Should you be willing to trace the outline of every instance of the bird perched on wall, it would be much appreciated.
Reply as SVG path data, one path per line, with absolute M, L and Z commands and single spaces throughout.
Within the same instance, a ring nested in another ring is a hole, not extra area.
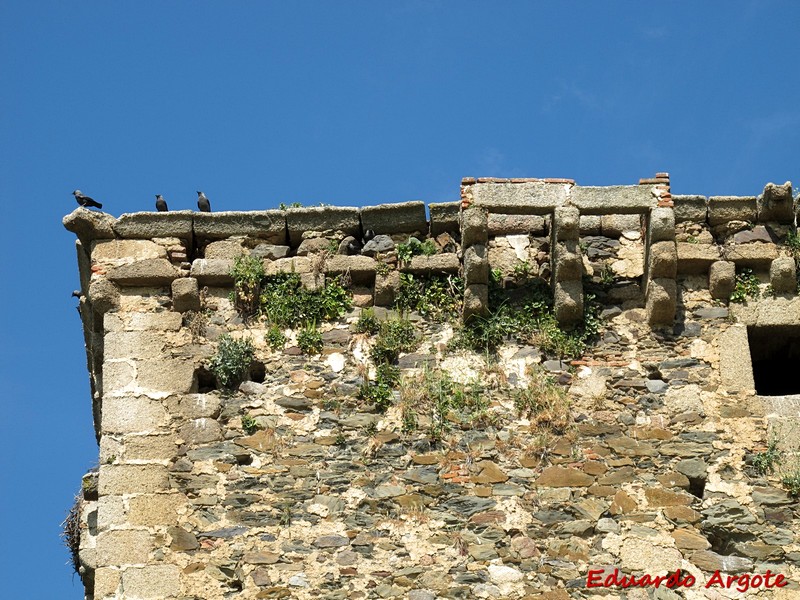
M 364 232 L 363 241 L 365 244 L 370 241 L 375 237 L 375 233 L 372 229 L 368 229 Z
M 95 207 L 102 210 L 102 204 L 89 197 L 84 195 L 80 190 L 74 190 L 72 193 L 75 197 L 78 204 L 83 207 Z
M 162 212 L 168 212 L 168 207 L 166 202 L 160 194 L 156 194 L 156 207 L 157 211 Z
M 211 212 L 210 202 L 209 200 L 202 191 L 197 191 L 198 197 L 197 203 L 198 207 L 201 212 Z

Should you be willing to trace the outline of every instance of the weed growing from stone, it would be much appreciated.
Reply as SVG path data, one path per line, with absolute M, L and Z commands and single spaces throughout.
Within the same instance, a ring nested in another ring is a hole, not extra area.
M 400 352 L 409 352 L 415 349 L 418 344 L 414 325 L 409 320 L 397 319 L 383 322 L 370 353 L 370 357 L 377 366 L 383 363 L 393 363 L 398 359 Z
M 359 398 L 367 403 L 374 404 L 375 408 L 380 412 L 384 412 L 393 404 L 393 390 L 391 386 L 383 382 L 379 381 L 372 383 L 365 381 L 362 385 L 359 391 Z
M 782 483 L 792 497 L 797 498 L 800 494 L 800 467 L 791 473 L 783 476 L 781 480 Z
M 528 418 L 536 429 L 540 431 L 545 430 L 553 434 L 562 435 L 566 432 L 571 422 L 571 415 L 567 394 L 543 373 L 538 371 L 532 371 L 528 387 L 516 390 L 512 395 L 515 408 L 520 416 Z
M 477 317 L 460 329 L 453 343 L 454 347 L 461 347 L 492 355 L 508 338 L 514 338 L 523 343 L 537 345 L 545 355 L 562 359 L 576 358 L 582 355 L 600 330 L 599 305 L 592 294 L 585 295 L 584 321 L 572 330 L 565 330 L 558 324 L 552 311 L 553 301 L 549 288 L 542 279 L 534 280 L 522 288 L 522 294 L 512 302 L 507 302 L 506 297 L 499 288 L 497 280 L 493 276 L 490 288 L 490 311 L 488 317 Z
M 759 452 L 753 455 L 751 461 L 754 468 L 759 475 L 766 475 L 775 471 L 775 467 L 779 464 L 782 452 L 778 448 L 778 443 L 777 439 L 773 437 L 769 441 L 767 449 L 763 452 Z
M 476 421 L 483 418 L 489 405 L 489 400 L 481 386 L 475 382 L 464 384 L 454 381 L 445 370 L 425 368 L 417 375 L 404 380 L 400 392 L 404 413 L 409 410 L 415 427 L 417 414 L 426 414 L 430 419 L 431 424 L 428 433 L 433 442 L 441 441 L 452 423 L 472 424 Z
M 267 330 L 266 337 L 266 341 L 269 347 L 273 350 L 282 350 L 286 342 L 286 337 L 282 330 L 277 325 L 273 325 Z
M 318 354 L 322 352 L 323 344 L 322 335 L 313 323 L 309 323 L 298 333 L 297 338 L 298 346 L 303 353 L 309 355 Z
M 734 289 L 730 297 L 730 302 L 743 304 L 750 298 L 757 299 L 760 295 L 758 278 L 753 273 L 751 269 L 743 269 L 740 273 L 736 275 Z
M 366 333 L 372 335 L 374 335 L 378 333 L 380 329 L 380 324 L 373 309 L 367 308 L 362 311 L 354 327 L 355 331 L 358 333 Z
M 235 307 L 243 319 L 247 320 L 253 317 L 258 313 L 260 305 L 261 285 L 265 275 L 263 263 L 259 258 L 243 255 L 236 258 L 230 274 L 234 281 L 233 302 Z
M 400 285 L 394 304 L 395 308 L 402 311 L 415 311 L 424 316 L 437 321 L 456 319 L 460 312 L 463 299 L 464 289 L 463 280 L 459 277 L 452 275 L 432 275 L 423 277 L 401 272 L 400 277 Z
M 308 290 L 303 286 L 299 275 L 295 273 L 282 273 L 264 278 L 261 286 L 260 309 L 269 322 L 280 327 L 294 327 L 309 322 L 321 322 L 340 318 L 351 306 L 351 294 L 341 285 L 339 277 L 327 281 L 325 286 L 316 290 Z
M 401 243 L 396 246 L 396 250 L 398 258 L 401 262 L 409 262 L 413 256 L 422 255 L 433 255 L 437 253 L 437 249 L 435 243 L 429 239 L 421 242 L 415 238 L 411 237 L 407 243 Z
M 208 368 L 216 377 L 221 385 L 228 390 L 233 390 L 242 382 L 249 371 L 254 358 L 255 351 L 251 341 L 247 339 L 235 340 L 228 334 L 223 334 L 220 338 L 217 352 L 209 362 Z
M 241 418 L 242 428 L 247 435 L 253 435 L 259 428 L 258 424 L 255 418 L 254 418 L 248 414 L 244 414 Z

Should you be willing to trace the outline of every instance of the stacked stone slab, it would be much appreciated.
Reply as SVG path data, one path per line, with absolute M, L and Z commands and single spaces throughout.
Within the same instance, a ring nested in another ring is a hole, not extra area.
M 673 208 L 666 206 L 659 206 L 650 210 L 647 220 L 645 251 L 645 269 L 644 280 L 647 317 L 651 326 L 662 326 L 671 325 L 675 317 L 677 301 L 677 248 L 675 238 L 675 217 Z
M 463 270 L 465 290 L 462 316 L 465 323 L 477 316 L 485 316 L 489 311 L 488 300 L 489 266 L 487 251 L 488 233 L 487 212 L 482 208 L 475 206 L 469 206 L 461 212 L 461 234 L 463 254 Z
M 565 326 L 571 326 L 583 320 L 584 305 L 582 277 L 583 273 L 583 263 L 579 244 L 580 226 L 580 211 L 574 206 L 561 206 L 554 209 L 551 231 L 551 255 L 552 269 L 551 284 L 553 291 L 555 316 L 559 323 Z

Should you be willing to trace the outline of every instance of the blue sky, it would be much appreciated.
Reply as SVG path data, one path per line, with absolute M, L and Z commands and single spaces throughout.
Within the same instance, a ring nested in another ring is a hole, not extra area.
M 77 187 L 103 203 L 111 214 L 153 209 L 154 195 L 161 192 L 173 208 L 193 208 L 198 188 L 206 192 L 215 210 L 263 209 L 290 202 L 360 205 L 406 200 L 455 201 L 462 176 L 570 177 L 585 185 L 627 184 L 660 171 L 671 172 L 673 193 L 755 195 L 770 181 L 798 180 L 800 129 L 800 2 L 418 2 L 33 2 L 7 0 L 0 4 L 0 189 L 4 200 L 0 308 L 0 397 L 4 411 L 0 457 L 4 485 L 0 505 L 6 535 L 0 553 L 11 572 L 2 585 L 4 598 L 82 599 L 80 582 L 72 578 L 57 533 L 82 475 L 96 460 L 83 341 L 72 292 L 78 285 L 73 235 L 63 230 L 60 218 L 76 206 L 70 192 Z

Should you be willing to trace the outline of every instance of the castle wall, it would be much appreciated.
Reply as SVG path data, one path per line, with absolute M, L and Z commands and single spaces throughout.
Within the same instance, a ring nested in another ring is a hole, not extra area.
M 799 413 L 795 398 L 756 395 L 746 328 L 800 326 L 795 262 L 786 240 L 795 219 L 790 186 L 768 186 L 759 197 L 670 196 L 668 175 L 662 174 L 633 186 L 582 187 L 569 180 L 465 179 L 457 202 L 426 205 L 416 202 L 358 208 L 322 207 L 237 213 L 133 213 L 116 218 L 81 208 L 65 218 L 65 227 L 76 233 L 83 322 L 99 452 L 99 469 L 85 477 L 80 558 L 88 598 L 172 599 L 229 598 L 544 598 L 619 597 L 619 589 L 587 589 L 590 569 L 656 575 L 682 568 L 698 581 L 685 597 L 699 597 L 714 572 L 784 574 L 791 586 L 759 593 L 771 598 L 793 598 L 800 581 L 797 504 L 780 480 L 799 471 L 793 455 Z M 260 261 L 266 275 L 295 272 L 306 290 L 319 290 L 335 278 L 348 286 L 353 307 L 339 318 L 310 324 L 321 332 L 322 349 L 309 355 L 301 351 L 303 326 L 281 328 L 287 342 L 275 347 L 269 323 L 237 311 L 232 270 L 241 255 Z M 460 326 L 492 317 L 494 293 L 513 300 L 534 279 L 551 288 L 554 316 L 565 330 L 584 322 L 591 302 L 600 331 L 581 355 L 560 361 L 539 339 L 508 339 L 493 353 L 452 348 Z M 399 354 L 400 378 L 384 406 L 363 395 L 376 380 L 375 336 L 355 329 L 366 308 L 380 321 L 400 318 L 396 306 L 409 276 L 417 282 L 436 277 L 460 290 L 457 319 L 411 312 L 417 347 Z M 226 391 L 208 370 L 225 334 L 251 342 L 256 355 L 240 386 Z M 729 304 L 741 269 L 752 269 L 761 282 L 761 298 Z M 774 473 L 753 467 L 774 437 L 784 454 Z M 410 236 L 427 245 L 425 252 L 404 256 Z

